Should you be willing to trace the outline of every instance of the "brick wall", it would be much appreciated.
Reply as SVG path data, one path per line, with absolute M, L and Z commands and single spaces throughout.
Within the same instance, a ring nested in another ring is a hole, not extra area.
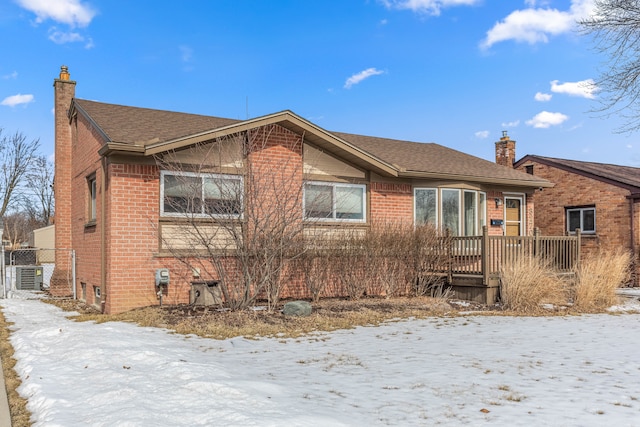
M 397 221 L 412 224 L 414 219 L 413 204 L 413 189 L 411 184 L 406 183 L 372 182 L 370 189 L 370 214 L 372 223 L 378 223 L 388 221 Z
M 583 235 L 582 254 L 587 254 L 599 249 L 630 248 L 631 242 L 630 229 L 630 200 L 626 198 L 629 192 L 616 186 L 543 164 L 527 161 L 527 165 L 534 164 L 533 171 L 535 175 L 547 179 L 556 185 L 552 188 L 546 188 L 540 192 L 536 192 L 536 225 L 544 235 L 566 235 L 566 217 L 565 208 L 572 207 L 595 205 L 596 213 L 596 235 Z M 524 171 L 524 164 L 518 168 Z M 638 234 L 638 223 L 635 228 Z
M 55 248 L 72 248 L 71 233 L 71 180 L 72 172 L 71 161 L 72 128 L 69 123 L 68 112 L 71 102 L 75 94 L 76 82 L 68 80 L 68 74 L 61 74 L 61 79 L 54 79 L 54 108 L 55 114 L 54 118 L 55 134 L 55 171 L 54 190 L 56 206 L 54 217 L 54 221 L 56 229 L 55 238 Z M 56 266 L 50 282 L 50 292 L 55 296 L 69 295 L 73 292 L 68 279 L 70 276 L 70 257 L 61 251 L 56 251 Z

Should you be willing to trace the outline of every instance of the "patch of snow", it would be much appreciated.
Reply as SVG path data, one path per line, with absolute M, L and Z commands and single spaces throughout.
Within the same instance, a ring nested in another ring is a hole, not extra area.
M 57 307 L 37 300 L 7 299 L 0 302 L 6 320 L 14 323 L 10 340 L 15 350 L 16 370 L 23 380 L 18 392 L 27 399 L 35 426 L 136 426 L 140 425 L 171 426 L 225 425 L 235 426 L 486 425 L 528 426 L 533 425 L 631 426 L 639 424 L 640 406 L 639 314 L 534 317 L 475 316 L 431 318 L 392 322 L 376 327 L 362 327 L 291 339 L 275 338 L 252 340 L 237 338 L 220 341 L 176 334 L 166 330 L 116 322 L 103 323 L 75 322 Z

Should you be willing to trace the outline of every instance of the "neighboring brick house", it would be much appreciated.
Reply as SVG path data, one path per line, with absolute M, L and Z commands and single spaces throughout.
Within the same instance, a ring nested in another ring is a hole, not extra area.
M 545 235 L 569 235 L 574 233 L 577 228 L 581 229 L 582 255 L 587 255 L 601 249 L 607 250 L 621 248 L 631 251 L 634 265 L 638 266 L 638 252 L 640 241 L 640 168 L 598 163 L 562 159 L 532 155 L 528 155 L 512 163 L 514 168 L 552 182 L 554 186 L 543 190 L 540 197 L 536 198 L 535 215 L 535 226 Z M 515 142 L 511 141 L 508 148 L 510 159 L 515 160 Z M 632 283 L 638 286 L 638 272 L 636 268 Z
M 56 247 L 76 249 L 76 291 L 81 297 L 100 306 L 104 312 L 113 313 L 157 303 L 154 274 L 158 268 L 169 268 L 172 279 L 164 302 L 188 303 L 191 282 L 199 274 L 184 274 L 184 266 L 174 259 L 168 245 L 177 243 L 184 228 L 181 215 L 213 207 L 224 210 L 224 218 L 234 227 L 251 227 L 244 210 L 257 199 L 284 204 L 309 237 L 318 230 L 333 232 L 346 225 L 366 229 L 378 221 L 393 220 L 413 224 L 429 222 L 461 235 L 478 235 L 485 224 L 491 234 L 531 234 L 534 197 L 539 188 L 552 186 L 546 180 L 432 143 L 418 143 L 327 131 L 287 110 L 244 121 L 100 103 L 75 98 L 75 84 L 64 66 L 55 82 L 56 170 L 55 180 L 56 214 Z M 213 142 L 233 135 L 244 138 L 240 148 L 217 143 L 215 153 L 197 154 L 194 147 L 214 147 Z M 55 277 L 68 277 L 69 261 L 59 259 L 50 291 L 55 294 L 69 293 L 67 289 L 55 285 Z M 204 160 L 209 172 L 177 172 L 162 165 L 186 164 L 191 167 Z M 197 206 L 186 198 L 186 180 L 205 190 Z M 299 287 L 291 286 L 280 296 L 302 298 L 309 296 Z M 286 183 L 279 191 L 263 190 L 274 176 Z M 286 198 L 291 188 L 303 189 L 301 199 Z M 224 235 L 215 235 L 215 244 L 224 241 Z M 261 137 L 262 145 L 251 145 Z M 333 203 L 321 203 L 328 196 Z M 221 188 L 231 190 L 223 196 Z

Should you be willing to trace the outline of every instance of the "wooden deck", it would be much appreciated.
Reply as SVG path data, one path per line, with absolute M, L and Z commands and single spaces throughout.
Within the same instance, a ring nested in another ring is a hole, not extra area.
M 487 227 L 483 227 L 483 234 L 479 236 L 458 236 L 446 238 L 446 265 L 440 267 L 438 272 L 446 277 L 447 283 L 459 298 L 485 303 L 494 303 L 498 297 L 499 289 L 499 275 L 502 266 L 522 257 L 540 257 L 549 262 L 552 267 L 560 274 L 573 274 L 580 258 L 580 231 L 571 236 L 541 236 L 537 229 L 533 236 L 489 236 Z

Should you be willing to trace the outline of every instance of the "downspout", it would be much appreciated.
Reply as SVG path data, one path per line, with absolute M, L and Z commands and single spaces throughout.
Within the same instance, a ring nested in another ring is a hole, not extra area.
M 103 156 L 101 160 L 102 173 L 101 174 L 101 207 L 100 236 L 100 274 L 101 306 L 101 310 L 104 314 L 106 303 L 106 224 L 106 182 L 107 164 L 106 166 L 107 159 Z

